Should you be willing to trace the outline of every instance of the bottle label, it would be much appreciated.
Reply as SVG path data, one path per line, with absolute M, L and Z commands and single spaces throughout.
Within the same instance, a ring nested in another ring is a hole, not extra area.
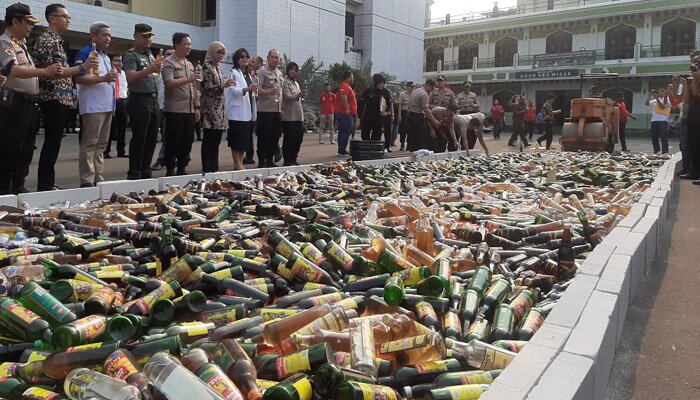
M 13 302 L 4 307 L 5 309 L 17 318 L 28 325 L 35 321 L 35 320 L 40 319 L 38 315 L 24 307 L 18 304 Z
M 328 247 L 327 253 L 330 258 L 337 263 L 342 267 L 348 272 L 352 269 L 353 259 L 344 249 L 334 242 Z
M 459 319 L 458 315 L 454 312 L 450 311 L 445 314 L 444 321 L 444 328 L 452 327 L 461 331 L 461 322 Z
M 350 365 L 350 353 L 346 352 L 337 352 L 333 355 L 335 359 L 333 363 L 341 367 L 349 367 Z
M 338 301 L 343 300 L 343 294 L 339 292 L 328 294 L 326 295 L 318 296 L 310 298 L 311 302 L 316 306 L 325 304 L 334 303 Z
M 305 282 L 303 286 L 303 291 L 308 291 L 316 289 L 322 289 L 326 287 L 328 285 L 321 284 L 314 282 Z
M 315 265 L 311 264 L 305 259 L 299 256 L 294 263 L 291 269 L 292 275 L 296 276 L 306 281 L 310 281 L 315 282 L 319 280 L 322 274 Z
M 448 369 L 447 365 L 444 361 L 440 360 L 441 361 L 434 361 L 422 363 L 418 363 L 413 366 L 421 373 L 433 372 L 442 371 L 447 371 Z
M 67 348 L 64 352 L 71 352 L 82 351 L 90 349 L 98 348 L 102 347 L 103 343 L 104 342 L 97 342 L 95 343 L 91 343 L 78 346 L 75 346 Z
M 398 398 L 395 391 L 388 387 L 377 385 L 361 383 L 362 382 L 355 382 L 352 384 L 361 389 L 363 397 L 362 396 L 363 400 L 398 400 Z
M 44 360 L 48 357 L 48 354 L 44 354 L 38 351 L 31 351 L 28 358 L 27 362 L 30 363 L 35 361 L 39 361 Z
M 489 372 L 475 372 L 469 371 L 471 372 L 460 374 L 460 381 L 464 384 L 490 384 L 494 380 Z
M 171 281 L 175 281 L 180 282 L 192 273 L 193 271 L 190 267 L 185 258 L 182 258 L 171 264 L 171 266 L 161 274 L 157 278 L 167 283 Z
M 448 387 L 447 389 L 450 395 L 452 400 L 466 400 L 477 399 L 484 393 L 484 389 L 480 386 L 464 385 L 457 385 L 459 386 Z
M 312 400 L 313 392 L 311 384 L 308 378 L 304 377 L 292 383 L 293 387 L 295 388 L 298 395 L 299 400 Z
M 381 344 L 380 349 L 380 353 L 383 354 L 395 352 L 403 350 L 407 350 L 411 349 L 425 346 L 427 342 L 427 335 L 420 335 L 399 340 L 388 342 Z
M 278 384 L 280 382 L 261 379 L 257 379 L 256 378 L 255 383 L 258 388 L 262 390 L 266 390 Z
M 29 298 L 33 300 L 34 305 L 42 310 L 44 314 L 49 316 L 53 319 L 59 321 L 66 316 L 66 308 L 52 296 L 49 295 L 44 289 L 38 286 L 29 294 Z
M 256 278 L 254 279 L 246 279 L 245 282 L 248 285 L 266 285 L 270 282 L 265 278 Z
M 219 344 L 215 349 L 213 355 L 212 353 L 211 361 L 218 365 L 222 370 L 227 371 L 230 367 L 236 361 L 233 356 L 226 348 L 223 344 Z
M 101 270 L 94 273 L 97 278 L 102 279 L 121 279 L 124 275 L 124 271 L 116 270 Z
M 345 311 L 352 310 L 350 309 L 354 310 L 358 308 L 358 304 L 356 300 L 352 297 L 348 297 L 348 298 L 341 300 L 333 305 L 344 310 Z
M 100 335 L 103 334 L 106 328 L 106 318 L 97 315 L 93 315 L 84 318 L 78 321 L 74 326 L 78 332 L 81 343 L 91 342 Z
M 226 269 L 221 270 L 210 273 L 209 275 L 221 280 L 229 278 L 233 278 L 230 268 L 226 268 Z
M 276 359 L 276 363 L 278 378 L 283 379 L 297 372 L 311 371 L 311 369 L 308 349 L 297 353 L 292 354 L 288 356 L 281 356 Z
M 208 330 L 206 325 L 198 322 L 186 322 L 179 324 L 184 327 L 186 331 L 188 336 L 198 336 L 207 335 Z
M 226 400 L 245 400 L 238 389 L 222 371 L 218 366 L 211 364 L 207 364 L 202 367 L 198 373 L 199 378 L 203 381 L 216 392 L 222 396 Z
M 314 335 L 318 333 L 322 330 L 339 331 L 343 329 L 343 327 L 333 313 L 328 313 L 323 316 L 318 318 L 297 331 L 297 333 L 307 335 Z
M 434 310 L 434 309 L 430 303 L 424 301 L 420 301 L 415 304 L 415 308 L 418 314 L 419 319 L 422 319 L 431 316 L 435 318 L 437 318 L 436 314 Z
M 104 373 L 107 375 L 117 379 L 124 380 L 139 372 L 136 367 L 122 351 L 118 351 L 111 353 L 104 363 Z
M 287 243 L 283 241 L 275 246 L 275 250 L 282 256 L 286 258 L 289 258 L 294 254 L 295 250 Z
M 26 400 L 51 400 L 56 398 L 60 398 L 60 394 L 50 391 L 37 387 L 30 387 L 22 393 L 22 398 Z
M 72 286 L 75 297 L 80 301 L 85 301 L 97 290 L 104 286 L 90 282 L 86 282 L 78 280 L 70 279 L 68 281 Z
M 479 368 L 485 370 L 499 369 L 503 369 L 507 367 L 514 357 L 512 355 L 494 348 L 486 347 L 484 357 Z
M 135 303 L 139 308 L 142 311 L 143 315 L 148 315 L 152 306 L 153 306 L 158 299 L 163 298 L 168 299 L 176 296 L 176 294 L 172 287 L 168 284 L 163 284 L 158 288 L 149 293 L 141 299 L 138 299 Z
M 14 372 L 17 368 L 21 367 L 22 363 L 7 362 L 3 362 L 5 363 L 0 364 L 0 377 L 12 377 Z
M 237 309 L 236 307 L 223 311 L 217 311 L 209 313 L 204 313 L 200 314 L 200 320 L 209 322 L 213 323 L 217 327 L 223 326 L 230 322 L 237 320 Z
M 300 312 L 300 310 L 290 309 L 280 309 L 264 308 L 260 310 L 260 315 L 265 322 L 275 319 L 280 318 L 284 318 L 289 316 L 294 315 Z
M 421 276 L 421 271 L 420 267 L 415 267 L 399 272 L 398 274 L 404 282 L 404 286 L 414 286 L 418 284 L 423 278 Z

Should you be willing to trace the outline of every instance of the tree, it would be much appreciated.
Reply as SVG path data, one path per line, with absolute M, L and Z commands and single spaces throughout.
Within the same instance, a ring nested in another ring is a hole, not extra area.
M 302 89 L 306 86 L 308 93 L 304 105 L 305 111 L 310 110 L 320 112 L 320 107 L 319 96 L 323 89 L 323 85 L 326 78 L 326 73 L 323 69 L 324 65 L 323 62 L 317 63 L 313 56 L 309 56 L 304 62 L 299 65 L 299 73 L 297 77 L 297 81 Z M 280 66 L 286 74 L 286 66 L 291 60 L 284 53 L 280 62 Z

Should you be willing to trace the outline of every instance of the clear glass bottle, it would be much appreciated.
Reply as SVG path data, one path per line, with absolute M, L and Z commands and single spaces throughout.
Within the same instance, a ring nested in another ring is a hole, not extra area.
M 66 378 L 64 384 L 64 391 L 72 400 L 85 400 L 89 399 L 106 400 L 141 400 L 141 396 L 138 389 L 122 380 L 116 379 L 92 370 L 85 368 L 79 368 L 70 372 Z
M 170 400 L 190 399 L 205 400 L 224 400 L 223 398 L 192 373 L 183 366 L 175 359 L 167 353 L 161 352 L 152 356 L 149 361 L 144 367 L 144 374 L 163 395 Z

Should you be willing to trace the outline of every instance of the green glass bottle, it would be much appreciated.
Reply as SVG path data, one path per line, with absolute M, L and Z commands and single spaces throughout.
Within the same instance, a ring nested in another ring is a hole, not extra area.
M 132 320 L 126 316 L 118 315 L 109 319 L 105 329 L 106 335 L 114 341 L 121 340 L 128 340 L 135 337 L 139 330 Z
M 437 377 L 433 382 L 438 387 L 454 386 L 464 384 L 489 384 L 499 376 L 502 370 L 498 369 L 497 370 L 481 371 L 482 370 L 471 371 L 451 372 L 445 373 Z
M 501 340 L 508 340 L 512 338 L 515 325 L 514 320 L 514 314 L 512 306 L 508 304 L 502 304 L 496 309 L 493 325 L 491 332 L 491 342 Z
M 158 262 L 158 275 L 160 275 L 162 271 L 169 269 L 172 265 L 176 263 L 178 259 L 178 253 L 173 243 L 172 228 L 170 222 L 163 222 L 160 235 L 161 241 L 157 254 Z
M 478 293 L 480 298 L 483 298 L 484 295 L 491 282 L 492 273 L 489 267 L 483 266 L 479 266 L 475 271 L 472 279 L 470 282 L 468 289 L 474 290 Z
M 57 327 L 53 332 L 52 339 L 52 343 L 56 349 L 65 349 L 69 347 L 81 345 L 93 342 L 98 337 L 104 333 L 107 325 L 107 318 L 102 315 L 91 315 L 72 322 L 68 324 Z
M 441 278 L 436 275 L 432 275 L 420 281 L 416 286 L 417 290 L 419 294 L 434 297 L 440 297 L 444 294 L 445 287 Z
M 258 368 L 258 378 L 274 380 L 281 380 L 298 372 L 312 372 L 321 365 L 332 361 L 332 352 L 328 343 L 321 343 L 299 351 L 286 355 L 279 356 L 266 362 Z
M 386 303 L 392 306 L 397 306 L 403 301 L 405 292 L 404 291 L 404 283 L 402 279 L 398 276 L 390 276 L 386 281 L 384 288 L 384 299 Z
M 34 281 L 28 281 L 24 286 L 20 292 L 19 302 L 27 308 L 33 311 L 44 319 L 53 327 L 59 326 L 76 320 L 76 316 L 58 300 Z
M 5 297 L 0 300 L 0 325 L 20 338 L 26 341 L 31 341 L 39 339 L 50 341 L 51 335 L 50 327 L 49 323 L 33 312 L 16 302 L 11 298 Z
M 385 272 L 392 273 L 405 270 L 416 266 L 414 265 L 397 254 L 388 249 L 384 249 L 380 254 L 377 263 L 380 268 Z
M 425 397 L 426 400 L 452 400 L 456 399 L 463 400 L 474 400 L 479 399 L 482 395 L 488 391 L 489 385 L 485 384 L 469 384 L 465 385 L 450 386 L 445 388 L 432 389 L 428 392 Z
M 444 292 L 445 296 L 450 296 L 451 292 L 451 284 L 450 280 L 451 276 L 451 271 L 450 260 L 443 258 L 436 260 L 434 267 L 436 272 L 435 274 L 442 283 L 444 288 Z
M 344 381 L 353 381 L 372 384 L 376 382 L 374 378 L 357 371 L 347 368 L 343 368 L 335 364 L 328 363 L 322 365 L 315 371 L 314 378 L 314 389 L 317 394 L 326 398 L 331 398 L 340 383 Z
M 413 365 L 400 368 L 390 377 L 382 378 L 379 380 L 380 384 L 396 387 L 434 382 L 435 378 L 449 372 L 461 371 L 462 367 L 458 360 L 451 358 L 443 360 L 439 360 L 421 363 L 417 363 Z
M 264 400 L 312 400 L 314 392 L 310 379 L 305 373 L 298 373 L 289 377 L 266 390 L 262 398 Z
M 401 399 L 400 395 L 392 388 L 387 386 L 362 383 L 361 382 L 345 381 L 339 384 L 334 396 L 333 397 L 334 400 L 397 400 Z

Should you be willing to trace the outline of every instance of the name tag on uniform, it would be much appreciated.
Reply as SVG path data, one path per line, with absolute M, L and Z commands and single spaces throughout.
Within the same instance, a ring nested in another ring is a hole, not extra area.
M 185 72 L 183 68 L 178 66 L 179 67 L 175 67 L 174 72 L 174 78 L 177 79 L 183 78 L 186 77 Z

